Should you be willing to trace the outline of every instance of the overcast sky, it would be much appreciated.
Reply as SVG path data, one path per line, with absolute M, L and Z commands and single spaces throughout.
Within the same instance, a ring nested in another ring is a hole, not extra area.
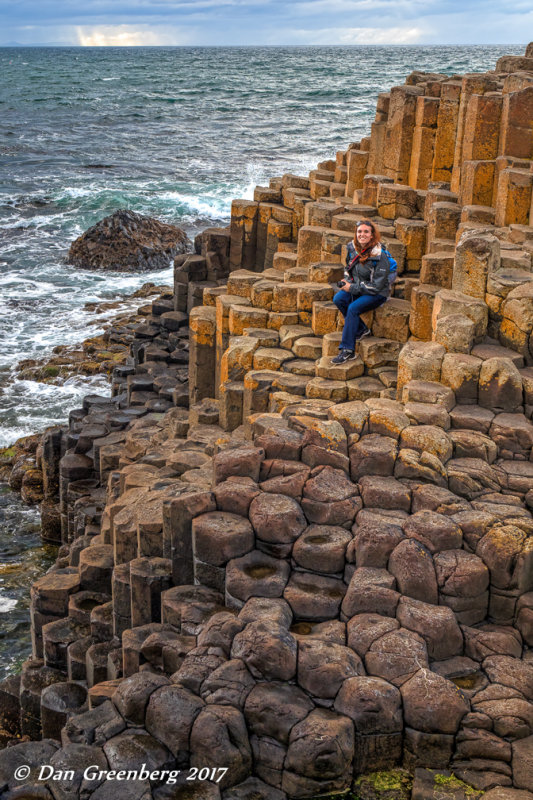
M 533 38 L 533 5 L 530 0 L 371 0 L 231 0 L 0 0 L 0 45 L 13 43 L 30 44 L 61 43 L 73 45 L 174 45 L 383 44 L 521 44 Z

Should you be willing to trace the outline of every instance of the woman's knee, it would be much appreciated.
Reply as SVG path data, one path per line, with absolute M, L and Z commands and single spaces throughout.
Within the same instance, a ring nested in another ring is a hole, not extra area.
M 346 307 L 346 300 L 345 298 L 346 292 L 341 290 L 335 294 L 333 298 L 333 302 L 337 307 L 340 311 L 345 311 Z
M 356 302 L 352 302 L 348 307 L 346 314 L 348 316 L 353 317 L 351 318 L 358 316 L 361 312 L 359 308 L 359 304 Z

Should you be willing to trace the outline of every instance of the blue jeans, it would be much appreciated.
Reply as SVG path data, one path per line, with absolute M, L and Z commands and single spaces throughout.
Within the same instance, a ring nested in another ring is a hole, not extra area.
M 355 343 L 365 330 L 366 326 L 360 318 L 360 314 L 376 308 L 383 304 L 389 298 L 379 295 L 361 295 L 355 298 L 349 293 L 341 290 L 333 296 L 333 301 L 344 317 L 345 321 L 340 348 L 353 351 L 355 348 Z

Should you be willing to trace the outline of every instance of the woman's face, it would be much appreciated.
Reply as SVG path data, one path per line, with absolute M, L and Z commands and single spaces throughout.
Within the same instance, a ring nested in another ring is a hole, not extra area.
M 367 225 L 360 225 L 357 229 L 357 241 L 362 247 L 367 246 L 372 238 L 372 228 Z

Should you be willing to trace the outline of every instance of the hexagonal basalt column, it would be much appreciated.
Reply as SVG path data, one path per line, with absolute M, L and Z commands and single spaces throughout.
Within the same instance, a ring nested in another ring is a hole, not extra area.
M 170 559 L 156 558 L 139 558 L 130 562 L 131 612 L 132 626 L 143 625 L 152 622 L 161 622 L 161 593 L 171 587 L 172 565 Z
M 70 682 L 52 684 L 44 689 L 41 696 L 41 710 L 42 732 L 43 738 L 61 740 L 61 730 L 70 716 L 81 713 L 86 708 L 87 696 L 87 690 L 78 683 Z
M 111 582 L 114 563 L 112 545 L 101 544 L 85 548 L 80 555 L 80 563 L 79 567 L 80 583 L 82 588 L 105 593 L 110 593 L 111 589 Z
M 241 607 L 250 597 L 281 597 L 290 573 L 290 568 L 287 562 L 270 556 L 258 550 L 254 550 L 241 558 L 235 559 L 229 562 L 226 568 L 226 604 L 232 607 Z
M 220 593 L 206 587 L 186 585 L 172 587 L 161 594 L 161 615 L 163 623 L 168 623 L 185 635 L 196 635 L 205 621 L 215 613 L 224 608 L 224 599 Z
M 223 592 L 225 588 L 225 564 L 232 559 L 240 557 L 251 551 L 255 544 L 255 536 L 251 523 L 245 518 L 235 514 L 217 511 L 202 515 L 193 519 L 192 528 L 195 578 L 201 584 Z

